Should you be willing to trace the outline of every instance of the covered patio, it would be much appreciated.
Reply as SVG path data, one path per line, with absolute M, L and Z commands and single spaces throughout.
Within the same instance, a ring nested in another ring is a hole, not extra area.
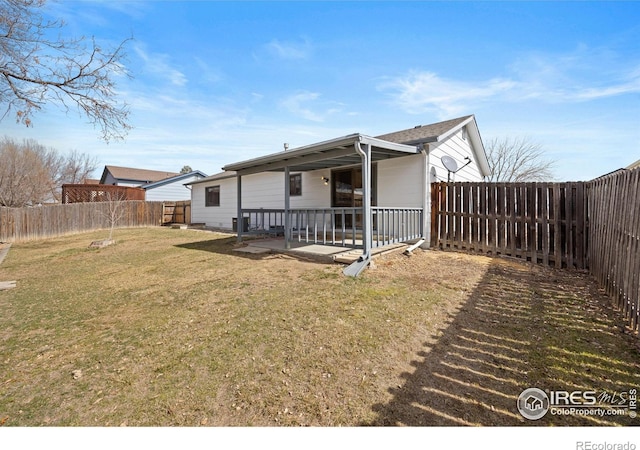
M 284 249 L 290 248 L 294 242 L 310 244 L 332 245 L 362 249 L 359 259 L 344 270 L 346 275 L 357 276 L 371 261 L 372 249 L 402 242 L 416 241 L 420 243 L 428 241 L 429 225 L 429 189 L 428 152 L 421 146 L 399 144 L 360 134 L 353 134 L 347 136 L 311 145 L 289 150 L 285 147 L 285 151 L 225 166 L 223 170 L 236 172 L 237 186 L 237 241 L 242 242 L 244 234 L 268 234 L 274 236 L 284 236 Z M 361 175 L 361 186 L 358 190 L 358 204 L 350 207 L 312 208 L 291 208 L 291 195 L 290 172 L 304 172 L 357 166 Z M 424 203 L 418 208 L 381 207 L 372 205 L 372 163 L 379 161 L 408 156 L 423 154 L 422 198 Z M 246 176 L 264 172 L 283 172 L 284 209 L 244 209 L 242 202 L 242 178 Z

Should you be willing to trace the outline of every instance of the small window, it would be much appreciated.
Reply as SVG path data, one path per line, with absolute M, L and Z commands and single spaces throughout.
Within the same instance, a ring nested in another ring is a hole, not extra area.
M 220 206 L 220 185 L 215 186 L 207 187 L 205 193 L 205 206 L 209 207 L 212 206 Z
M 292 174 L 294 175 L 290 175 L 290 196 L 301 196 L 302 194 L 302 175 L 300 174 Z
M 463 127 L 462 130 L 462 139 L 466 141 L 467 139 L 467 131 L 466 127 Z

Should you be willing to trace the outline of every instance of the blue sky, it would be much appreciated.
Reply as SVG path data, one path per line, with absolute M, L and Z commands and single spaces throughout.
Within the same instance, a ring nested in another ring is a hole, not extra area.
M 185 164 L 211 175 L 226 164 L 282 150 L 284 141 L 296 147 L 357 132 L 373 136 L 474 113 L 484 142 L 503 137 L 526 137 L 542 145 L 549 158 L 556 160 L 556 180 L 587 180 L 640 160 L 640 2 L 330 2 L 88 1 L 48 2 L 47 14 L 65 19 L 67 35 L 94 36 L 100 45 L 114 45 L 132 36 L 127 46 L 127 66 L 134 78 L 117 78 L 119 98 L 130 106 L 133 129 L 123 142 L 102 142 L 96 129 L 80 116 L 50 108 L 35 115 L 30 129 L 14 123 L 11 117 L 0 122 L 0 135 L 33 139 L 64 152 L 74 150 L 95 155 L 100 163 L 96 178 L 105 164 L 178 172 Z

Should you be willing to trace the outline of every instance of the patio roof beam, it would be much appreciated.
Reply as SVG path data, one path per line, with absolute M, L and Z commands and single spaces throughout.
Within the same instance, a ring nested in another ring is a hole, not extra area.
M 286 166 L 292 171 L 306 171 L 352 164 L 356 164 L 357 154 L 354 148 L 355 142 L 371 146 L 370 159 L 373 161 L 418 153 L 415 146 L 399 144 L 359 134 L 354 134 L 343 137 L 295 149 L 277 153 L 237 163 L 226 165 L 222 170 L 229 171 L 235 171 L 242 175 L 246 175 L 270 171 L 283 171 Z M 324 161 L 320 166 L 319 161 Z
M 283 155 L 282 159 L 245 168 L 236 171 L 242 175 L 246 175 L 269 171 L 281 171 L 288 167 L 294 171 L 302 171 L 300 167 L 307 164 L 310 164 L 325 160 L 337 159 L 354 154 L 354 148 L 338 148 L 332 150 L 312 153 L 302 156 L 288 158 Z

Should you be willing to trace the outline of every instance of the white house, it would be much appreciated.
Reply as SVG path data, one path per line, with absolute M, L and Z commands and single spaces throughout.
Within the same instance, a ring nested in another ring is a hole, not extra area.
M 484 148 L 474 115 L 459 118 L 374 137 L 355 134 L 224 166 L 224 172 L 192 182 L 192 222 L 203 223 L 210 227 L 237 231 L 240 241 L 245 233 L 283 233 L 287 243 L 297 239 L 307 242 L 363 247 L 363 262 L 368 261 L 372 247 L 398 242 L 430 240 L 430 183 L 437 181 L 480 181 L 490 173 Z
M 195 182 L 206 177 L 206 174 L 198 170 L 187 173 L 180 173 L 140 169 L 106 165 L 99 183 L 101 184 L 135 187 L 139 187 L 145 189 L 145 199 L 148 201 L 175 201 L 188 200 L 192 197 L 190 187 L 185 186 L 190 183 Z

